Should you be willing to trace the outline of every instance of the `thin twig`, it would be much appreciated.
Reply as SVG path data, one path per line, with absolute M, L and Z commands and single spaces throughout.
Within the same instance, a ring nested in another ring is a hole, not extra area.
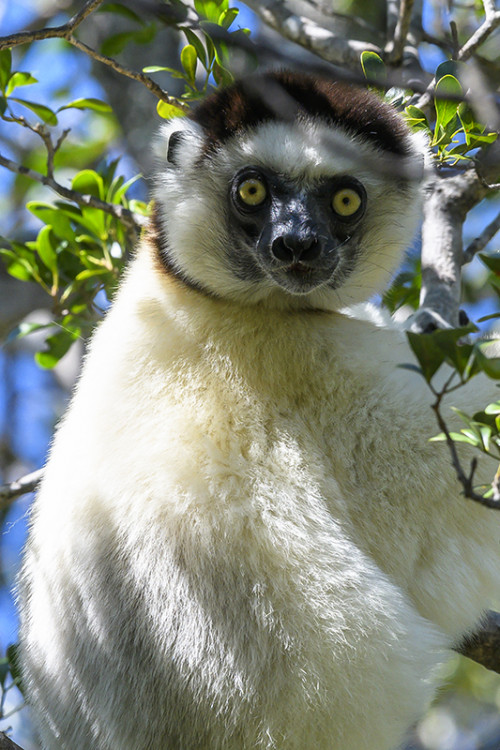
M 189 106 L 179 99 L 169 95 L 154 81 L 148 76 L 143 73 L 140 73 L 119 63 L 115 60 L 98 52 L 69 34 L 66 38 L 68 42 L 81 51 L 85 52 L 91 58 L 110 67 L 118 73 L 141 83 L 147 88 L 159 99 L 184 111 L 189 111 Z
M 39 469 L 24 476 L 17 480 L 0 486 L 0 509 L 8 507 L 11 503 L 16 498 L 34 491 L 38 487 L 43 475 L 43 469 Z
M 77 39 L 73 33 L 83 20 L 88 16 L 101 4 L 103 0 L 89 0 L 82 9 L 65 24 L 36 30 L 20 32 L 6 36 L 0 38 L 0 50 L 14 47 L 19 45 L 52 38 L 62 38 L 72 45 L 92 58 L 110 67 L 117 72 L 141 83 L 153 93 L 157 98 L 187 112 L 189 107 L 181 100 L 171 96 L 160 87 L 155 81 L 145 74 L 135 71 L 100 53 Z
M 486 227 L 481 234 L 470 243 L 464 253 L 462 263 L 465 264 L 470 262 L 474 258 L 476 254 L 482 250 L 500 229 L 500 212 Z
M 44 175 L 14 162 L 0 155 L 0 164 L 13 172 L 27 177 L 51 188 L 61 196 L 82 206 L 97 208 L 113 216 L 121 221 L 128 227 L 132 229 L 146 226 L 148 219 L 140 214 L 133 212 L 122 206 L 108 203 L 90 195 L 86 195 L 65 187 L 56 181 L 52 177 Z
M 465 497 L 491 509 L 500 510 L 500 500 L 492 498 L 487 498 L 476 493 L 473 488 L 473 481 L 477 465 L 477 458 L 472 458 L 469 476 L 465 473 L 460 462 L 454 441 L 451 436 L 446 423 L 440 411 L 441 400 L 448 391 L 445 387 L 440 393 L 434 392 L 436 396 L 436 400 L 431 406 L 435 413 L 440 428 L 443 433 L 451 455 L 452 461 L 457 477 L 463 488 L 463 493 Z
M 491 34 L 500 24 L 500 11 L 494 11 L 490 13 L 487 11 L 485 20 L 481 26 L 474 33 L 462 47 L 458 53 L 457 58 L 460 61 L 466 61 L 472 56 L 478 47 L 486 41 Z
M 485 0 L 485 6 L 486 18 L 484 22 L 461 48 L 457 53 L 455 59 L 463 62 L 469 59 L 475 52 L 481 44 L 483 44 L 492 33 L 500 24 L 500 11 L 491 10 L 489 7 L 487 11 L 487 4 Z M 433 77 L 426 90 L 414 104 L 425 112 L 429 108 L 437 81 Z
M 290 11 L 283 0 L 277 0 L 267 3 L 256 0 L 248 0 L 247 4 L 267 25 L 276 30 L 284 37 L 289 39 L 316 54 L 326 61 L 339 65 L 344 65 L 355 71 L 360 71 L 360 55 L 362 51 L 369 50 L 382 54 L 382 50 L 374 44 L 354 39 L 346 39 L 344 35 L 337 34 L 332 30 L 319 25 L 305 16 L 297 15 Z
M 393 38 L 388 44 L 386 48 L 387 62 L 393 64 L 399 63 L 402 59 L 404 50 L 410 27 L 414 2 L 414 0 L 400 0 L 398 15 Z
M 0 50 L 14 47 L 18 45 L 51 38 L 66 38 L 73 33 L 83 20 L 91 14 L 104 0 L 87 0 L 83 8 L 72 17 L 66 24 L 29 31 L 25 31 L 16 33 L 0 38 Z

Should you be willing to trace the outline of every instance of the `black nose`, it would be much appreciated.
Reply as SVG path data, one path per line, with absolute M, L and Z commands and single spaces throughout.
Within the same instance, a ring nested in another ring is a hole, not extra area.
M 287 263 L 308 262 L 315 260 L 321 255 L 321 244 L 319 239 L 314 235 L 301 235 L 294 233 L 290 233 L 278 237 L 271 243 L 271 252 L 276 259 Z

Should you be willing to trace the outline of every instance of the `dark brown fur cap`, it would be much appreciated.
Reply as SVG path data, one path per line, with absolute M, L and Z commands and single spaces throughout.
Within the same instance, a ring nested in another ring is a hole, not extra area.
M 258 75 L 250 76 L 212 94 L 196 107 L 189 117 L 203 127 L 207 135 L 207 149 L 212 150 L 240 131 L 246 130 L 269 120 L 277 120 L 289 122 L 311 116 L 342 127 L 346 131 L 371 142 L 375 147 L 403 157 L 409 153 L 408 131 L 403 121 L 390 106 L 384 103 L 374 94 L 362 88 L 330 79 L 289 71 L 275 71 Z

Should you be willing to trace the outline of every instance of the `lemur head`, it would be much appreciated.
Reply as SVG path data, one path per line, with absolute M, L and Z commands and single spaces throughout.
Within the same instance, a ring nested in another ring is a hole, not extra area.
M 362 301 L 386 283 L 413 234 L 417 214 L 424 159 L 422 144 L 411 135 L 400 117 L 374 94 L 342 83 L 291 72 L 274 72 L 245 79 L 211 95 L 188 116 L 165 124 L 160 139 L 160 170 L 155 192 L 160 256 L 165 268 L 191 286 L 218 297 L 273 306 L 336 309 Z

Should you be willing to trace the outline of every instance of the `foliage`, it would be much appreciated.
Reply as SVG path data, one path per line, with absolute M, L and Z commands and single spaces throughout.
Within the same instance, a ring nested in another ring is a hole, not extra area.
M 19 280 L 38 283 L 51 299 L 52 322 L 42 325 L 22 321 L 11 333 L 11 337 L 24 336 L 36 330 L 46 329 L 45 348 L 35 355 L 40 366 L 50 368 L 58 362 L 76 339 L 87 337 L 113 292 L 127 256 L 136 239 L 136 231 L 117 214 L 108 212 L 115 206 L 125 209 L 137 217 L 148 215 L 148 206 L 143 202 L 127 198 L 128 190 L 139 176 L 126 181 L 118 172 L 119 160 L 115 160 L 82 169 L 73 176 L 71 187 L 75 200 L 58 200 L 54 202 L 28 201 L 25 207 L 43 223 L 36 238 L 24 242 L 0 237 L 0 255 L 9 274 Z M 184 23 L 186 13 L 181 14 L 178 28 L 188 42 L 180 51 L 178 69 L 149 65 L 143 72 L 167 71 L 185 82 L 185 90 L 179 100 L 157 101 L 158 114 L 165 118 L 184 115 L 183 105 L 204 95 L 209 86 L 229 83 L 233 79 L 227 64 L 233 39 L 249 31 L 245 29 L 230 31 L 239 11 L 229 7 L 229 0 L 196 0 L 195 7 L 200 19 L 197 32 Z M 51 177 L 68 130 L 58 135 L 58 114 L 69 109 L 88 110 L 105 117 L 112 110 L 107 103 L 95 98 L 77 98 L 54 109 L 43 103 L 16 97 L 17 88 L 38 82 L 31 73 L 13 69 L 11 49 L 0 50 L 0 118 L 5 122 L 31 130 L 40 136 L 46 148 L 44 176 Z M 147 43 L 156 32 L 156 24 L 146 24 L 136 12 L 119 3 L 107 3 L 100 10 L 125 16 L 136 28 L 108 37 L 100 50 L 105 55 L 118 54 L 129 42 Z M 32 123 L 24 113 L 19 113 L 12 105 L 19 105 L 38 119 Z M 97 200 L 88 204 L 77 199 L 88 196 Z M 202 79 L 197 78 L 200 67 L 204 70 Z
M 9 249 L 0 249 L 9 274 L 23 281 L 33 281 L 39 284 L 52 299 L 53 322 L 44 325 L 21 323 L 11 335 L 22 336 L 43 328 L 51 332 L 46 341 L 46 349 L 36 354 L 37 362 L 44 367 L 53 367 L 68 350 L 74 340 L 89 333 L 100 312 L 100 293 L 111 294 L 121 273 L 125 254 L 133 240 L 119 219 L 97 208 L 76 206 L 66 201 L 57 201 L 53 204 L 31 201 L 25 207 L 44 223 L 35 240 L 22 243 L 11 240 Z M 72 180 L 72 188 L 84 194 L 92 195 L 112 205 L 122 205 L 145 214 L 148 206 L 138 201 L 127 201 L 126 192 L 136 179 L 125 182 L 122 176 L 115 176 L 118 161 L 103 165 L 100 172 L 89 169 L 78 172 Z

